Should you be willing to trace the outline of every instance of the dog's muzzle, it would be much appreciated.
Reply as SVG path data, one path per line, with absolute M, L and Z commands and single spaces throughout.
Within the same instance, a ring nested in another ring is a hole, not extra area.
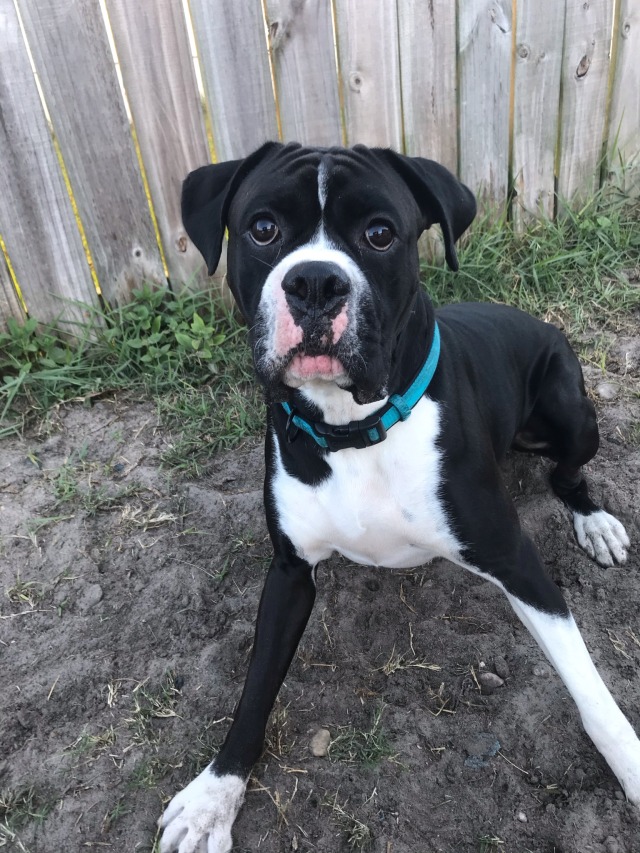
M 345 374 L 344 366 L 339 359 L 336 347 L 348 324 L 348 299 L 352 289 L 350 279 L 344 270 L 335 263 L 324 261 L 304 261 L 293 266 L 282 279 L 281 287 L 285 297 L 286 309 L 299 333 L 299 343 L 286 371 L 286 381 L 295 386 L 306 379 L 317 378 L 336 380 Z

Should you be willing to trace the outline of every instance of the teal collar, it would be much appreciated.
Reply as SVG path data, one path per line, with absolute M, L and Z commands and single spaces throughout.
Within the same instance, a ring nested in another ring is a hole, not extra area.
M 281 404 L 288 416 L 286 431 L 288 440 L 292 442 L 296 439 L 299 430 L 303 430 L 322 448 L 332 452 L 346 448 L 363 448 L 378 444 L 386 438 L 388 430 L 398 422 L 407 420 L 418 401 L 425 393 L 437 368 L 440 351 L 440 336 L 438 326 L 436 321 L 430 351 L 418 374 L 403 395 L 393 394 L 382 408 L 365 419 L 342 425 L 330 425 L 323 422 L 308 421 L 299 415 L 296 410 L 287 403 Z

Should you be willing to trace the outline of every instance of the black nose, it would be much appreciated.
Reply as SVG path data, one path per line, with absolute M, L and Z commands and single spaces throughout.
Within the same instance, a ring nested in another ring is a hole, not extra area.
M 289 304 L 306 314 L 313 313 L 328 313 L 338 305 L 343 303 L 351 288 L 350 280 L 345 272 L 337 265 L 329 262 L 319 261 L 300 262 L 291 268 L 283 278 L 282 287 L 287 295 Z

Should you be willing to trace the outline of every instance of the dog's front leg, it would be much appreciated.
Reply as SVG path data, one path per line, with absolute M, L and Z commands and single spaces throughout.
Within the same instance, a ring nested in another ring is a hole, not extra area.
M 288 549 L 286 553 L 275 555 L 267 575 L 258 613 L 253 649 L 243 693 L 226 740 L 212 764 L 171 800 L 160 821 L 163 832 L 160 847 L 161 853 L 227 853 L 232 847 L 231 829 L 244 798 L 245 789 L 251 769 L 261 754 L 269 715 L 310 615 L 315 597 L 315 585 L 312 567 Z

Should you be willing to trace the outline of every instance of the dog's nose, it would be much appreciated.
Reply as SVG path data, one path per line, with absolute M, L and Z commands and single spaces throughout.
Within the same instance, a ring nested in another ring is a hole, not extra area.
M 321 261 L 311 261 L 297 264 L 286 273 L 282 282 L 282 287 L 289 299 L 299 309 L 305 313 L 318 312 L 326 313 L 344 301 L 351 289 L 350 281 L 346 273 L 337 264 Z

